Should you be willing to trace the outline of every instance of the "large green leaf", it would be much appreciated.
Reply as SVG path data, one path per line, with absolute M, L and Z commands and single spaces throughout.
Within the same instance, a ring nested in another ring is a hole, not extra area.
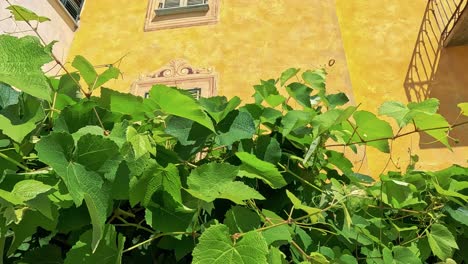
M 400 127 L 402 127 L 406 125 L 408 121 L 406 117 L 409 112 L 409 108 L 402 103 L 400 102 L 389 101 L 384 103 L 379 107 L 378 111 L 379 115 L 385 115 L 394 118 L 397 122 Z
M 30 10 L 24 7 L 16 5 L 11 5 L 6 8 L 6 9 L 10 10 L 13 16 L 16 21 L 38 21 L 39 23 L 47 21 L 50 21 L 50 19 L 46 17 L 37 15 L 37 14 Z
M 101 92 L 100 103 L 107 109 L 113 112 L 118 113 L 129 115 L 135 120 L 141 120 L 145 118 L 143 108 L 142 110 L 143 99 L 144 98 L 127 93 L 120 93 L 120 92 L 105 88 L 101 88 Z
M 466 226 L 468 226 L 468 206 L 464 205 L 466 206 L 461 206 L 459 207 L 455 210 L 448 206 L 444 207 L 451 217 L 457 221 L 465 225 Z
M 0 82 L 4 82 L 38 98 L 51 101 L 51 90 L 47 81 L 47 79 L 42 70 L 42 66 L 52 60 L 51 56 L 44 46 L 42 46 L 38 38 L 30 36 L 19 38 L 7 35 L 0 35 Z
M 121 73 L 119 69 L 111 65 L 103 72 L 98 76 L 93 88 L 98 88 L 100 87 L 107 82 L 112 79 L 117 79 L 120 75 Z
M 187 191 L 194 196 L 207 202 L 211 202 L 219 198 L 224 199 L 228 199 L 238 204 L 244 204 L 243 200 L 256 199 L 265 199 L 262 195 L 250 187 L 239 181 L 234 181 L 238 173 L 239 168 L 235 166 L 223 163 L 209 163 L 204 165 L 200 166 L 193 170 L 187 180 L 188 187 Z
M 88 208 L 93 226 L 93 240 L 92 244 L 93 250 L 97 247 L 102 236 L 104 226 L 107 216 L 110 203 L 111 193 L 111 183 L 104 180 L 104 176 L 111 180 L 114 176 L 119 164 L 119 157 L 118 147 L 112 141 L 101 136 L 91 135 L 86 135 L 80 138 L 75 149 L 74 142 L 71 135 L 64 133 L 51 133 L 49 136 L 42 138 L 36 146 L 40 160 L 51 166 L 64 181 L 76 205 L 79 207 L 84 199 Z
M 77 69 L 90 89 L 91 90 L 93 89 L 97 80 L 98 75 L 93 65 L 86 59 L 83 56 L 79 55 L 74 58 L 74 59 L 72 63 L 72 66 Z
M 289 95 L 297 101 L 300 105 L 304 107 L 309 108 L 311 107 L 310 96 L 312 89 L 301 83 L 296 82 L 289 84 L 286 88 L 286 89 Z
M 280 82 L 281 86 L 285 86 L 283 85 L 290 79 L 296 75 L 300 70 L 301 69 L 295 68 L 289 68 L 282 73 L 280 77 Z
M 303 72 L 302 77 L 303 79 L 307 84 L 312 86 L 312 88 L 316 88 L 320 90 L 322 92 L 324 92 L 325 88 L 325 81 L 327 73 L 324 69 L 319 69 L 315 70 L 310 70 Z
M 413 119 L 417 128 L 420 130 L 427 130 L 423 132 L 431 136 L 449 148 L 450 146 L 448 140 L 448 134 L 450 125 L 444 117 L 439 114 L 433 114 L 421 112 L 413 114 Z
M 53 212 L 53 218 L 51 219 L 47 218 L 39 212 L 30 210 L 25 210 L 21 220 L 18 224 L 12 225 L 11 228 L 14 233 L 14 238 L 6 255 L 11 255 L 23 242 L 23 241 L 37 232 L 37 228 L 40 227 L 46 230 L 50 231 L 54 231 L 56 228 L 58 217 L 58 213 L 56 209 Z
M 422 262 L 421 261 L 414 253 L 410 248 L 400 246 L 396 246 L 392 248 L 393 256 L 393 263 L 398 264 L 419 264 Z
M 164 113 L 186 118 L 194 121 L 206 127 L 212 131 L 215 131 L 213 123 L 201 106 L 193 97 L 177 89 L 163 85 L 156 85 L 149 91 L 149 98 L 145 99 L 144 103 L 147 110 L 152 111 L 160 109 Z
M 287 197 L 290 199 L 295 209 L 301 210 L 307 213 L 311 219 L 312 223 L 315 223 L 322 219 L 323 219 L 322 213 L 322 209 L 312 207 L 302 204 L 301 200 L 294 195 L 294 194 L 287 190 L 286 191 Z
M 168 208 L 161 206 L 157 204 L 154 204 L 147 207 L 145 211 L 145 217 L 146 223 L 156 230 L 163 232 L 184 232 L 190 229 L 194 213 L 189 211 L 176 210 L 172 208 Z
M 237 264 L 241 263 L 248 264 L 258 264 L 267 263 L 268 248 L 265 240 L 259 232 L 253 231 L 246 233 L 237 241 L 233 241 L 230 236 L 228 226 L 218 224 L 210 227 L 205 231 L 199 239 L 199 243 L 195 248 L 193 252 L 193 264 L 203 264 L 207 263 L 214 264 Z
M 224 119 L 226 115 L 236 108 L 241 102 L 240 98 L 236 96 L 227 101 L 227 98 L 223 96 L 214 96 L 216 97 L 203 98 L 203 97 L 199 99 L 200 104 L 217 123 Z
M 255 125 L 252 116 L 248 112 L 244 112 L 236 110 L 232 111 L 217 125 L 218 135 L 216 138 L 217 143 L 221 145 L 230 145 L 237 141 L 239 141 L 242 139 L 247 139 L 251 138 L 255 133 Z
M 303 127 L 309 123 L 310 123 L 314 114 L 310 112 L 306 112 L 297 110 L 292 110 L 287 113 L 283 118 L 281 122 L 283 126 L 283 130 L 282 133 L 284 137 L 285 137 L 295 129 Z
M 0 111 L 0 126 L 3 134 L 7 135 L 12 139 L 17 142 L 22 142 L 24 138 L 36 128 L 36 123 L 44 119 L 45 115 L 44 109 L 40 100 L 26 94 L 19 95 L 19 102 L 14 105 L 10 105 Z
M 353 116 L 356 122 L 356 132 L 360 137 L 357 141 L 361 139 L 365 141 L 370 141 L 366 143 L 368 146 L 372 146 L 380 150 L 380 151 L 388 153 L 390 151 L 389 147 L 388 138 L 393 138 L 393 131 L 391 126 L 386 122 L 378 118 L 372 113 L 365 111 L 356 111 Z
M 257 213 L 247 208 L 239 206 L 234 206 L 226 212 L 224 220 L 224 225 L 228 226 L 231 234 L 238 233 L 244 233 L 255 229 L 260 227 L 260 218 Z
M 430 247 L 434 254 L 442 260 L 444 260 L 452 256 L 454 249 L 458 249 L 458 246 L 454 237 L 453 234 L 449 231 L 447 227 L 441 224 L 433 224 L 430 231 L 426 231 L 427 236 Z
M 10 85 L 0 82 L 0 110 L 9 106 L 17 104 L 19 101 L 20 92 L 13 89 L 12 89 Z
M 457 106 L 461 109 L 461 113 L 466 116 L 468 116 L 468 102 L 463 102 L 465 103 L 459 103 Z
M 132 206 L 136 205 L 139 201 L 144 206 L 149 205 L 155 195 L 157 196 L 157 203 L 165 207 L 175 209 L 182 205 L 181 190 L 181 183 L 179 173 L 176 166 L 170 163 L 166 168 L 164 168 L 158 165 L 154 165 L 150 168 L 146 168 L 142 177 L 138 179 L 134 178 L 132 180 L 130 191 L 130 202 Z
M 67 253 L 64 264 L 77 264 L 75 263 L 92 264 L 98 263 L 107 264 L 121 264 L 125 238 L 122 234 L 118 234 L 115 230 L 114 226 L 110 225 L 106 225 L 104 230 L 103 240 L 96 249 L 93 248 L 92 239 L 92 233 L 88 231 L 81 235 L 79 239 Z
M 275 189 L 283 187 L 287 184 L 283 177 L 276 167 L 276 166 L 268 162 L 263 161 L 259 159 L 254 155 L 246 152 L 237 152 L 236 155 L 242 162 L 238 176 L 252 178 L 256 178 L 261 180 L 270 186 Z

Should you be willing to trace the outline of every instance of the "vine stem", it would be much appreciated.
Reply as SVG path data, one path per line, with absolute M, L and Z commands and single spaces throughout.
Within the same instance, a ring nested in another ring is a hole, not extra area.
M 289 173 L 294 177 L 300 181 L 308 186 L 313 188 L 320 192 L 324 192 L 321 189 L 309 182 L 304 179 L 298 175 L 291 171 L 286 167 L 279 163 L 278 162 L 278 166 L 282 168 L 285 172 Z
M 19 167 L 28 172 L 32 171 L 27 167 L 15 160 L 10 158 L 10 157 L 6 155 L 1 152 L 0 153 L 0 157 L 14 164 Z
M 128 252 L 139 247 L 143 245 L 151 242 L 154 240 L 164 236 L 172 236 L 179 235 L 192 234 L 192 232 L 168 232 L 166 233 L 160 233 L 146 240 L 128 248 L 124 250 L 123 249 L 123 253 Z
M 392 137 L 388 137 L 380 138 L 369 140 L 362 140 L 357 142 L 353 142 L 344 144 L 333 144 L 325 145 L 325 147 L 336 147 L 349 146 L 359 144 L 363 144 L 377 141 L 388 140 L 394 140 L 398 138 L 406 136 L 411 134 L 436 130 L 448 129 L 452 129 L 456 127 L 468 124 L 468 120 L 464 122 L 459 123 L 449 126 L 439 127 L 424 129 L 416 129 L 412 131 L 400 134 L 398 134 Z

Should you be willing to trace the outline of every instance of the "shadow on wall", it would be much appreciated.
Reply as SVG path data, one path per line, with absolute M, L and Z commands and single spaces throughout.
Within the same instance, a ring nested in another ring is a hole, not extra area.
M 447 119 L 450 124 L 459 123 L 467 120 L 468 118 L 460 116 L 460 110 L 456 104 L 468 101 L 468 46 L 444 47 L 444 42 L 455 24 L 458 17 L 461 12 L 468 12 L 467 0 L 429 0 L 425 12 L 414 49 L 405 80 L 404 85 L 407 97 L 410 102 L 418 102 L 423 101 L 429 98 L 437 98 L 440 102 L 440 107 L 439 112 Z M 466 126 L 455 127 L 450 133 L 451 141 L 451 146 L 468 146 L 468 133 L 466 133 Z M 420 142 L 420 148 L 443 148 L 444 146 L 439 143 L 430 143 L 435 140 L 428 136 L 421 135 Z

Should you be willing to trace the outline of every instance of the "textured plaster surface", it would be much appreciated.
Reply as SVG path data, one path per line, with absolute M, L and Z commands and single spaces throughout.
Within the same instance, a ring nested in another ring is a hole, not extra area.
M 274 0 L 270 1 L 228 0 L 221 1 L 220 23 L 212 25 L 144 32 L 143 28 L 148 1 L 136 1 L 116 0 L 87 1 L 85 11 L 82 15 L 80 28 L 73 43 L 69 60 L 75 55 L 82 54 L 96 64 L 113 62 L 126 55 L 120 67 L 124 74 L 124 79 L 111 84 L 113 88 L 122 91 L 128 91 L 132 83 L 142 74 L 149 73 L 158 69 L 173 59 L 184 58 L 196 67 L 212 67 L 218 73 L 218 94 L 230 97 L 237 95 L 246 100 L 251 100 L 252 85 L 257 84 L 260 79 L 276 78 L 284 70 L 290 67 L 299 67 L 305 69 L 320 67 L 328 63 L 331 58 L 337 61 L 330 70 L 328 86 L 335 91 L 342 91 L 352 93 L 337 19 L 333 1 L 309 0 L 306 6 L 303 0 Z M 110 6 L 117 6 L 120 8 L 107 8 Z

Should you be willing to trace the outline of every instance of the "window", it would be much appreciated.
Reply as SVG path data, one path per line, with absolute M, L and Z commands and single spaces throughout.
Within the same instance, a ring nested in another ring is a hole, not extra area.
M 217 78 L 216 75 L 212 69 L 200 68 L 195 68 L 185 61 L 186 60 L 178 59 L 172 61 L 164 67 L 152 73 L 140 77 L 131 87 L 131 93 L 140 96 L 147 97 L 149 91 L 154 84 L 164 84 L 170 86 L 174 86 L 185 90 L 191 94 L 194 98 L 198 99 L 201 97 L 210 97 L 216 95 L 216 82 Z
M 219 4 L 220 0 L 149 0 L 145 26 L 145 31 L 183 27 L 201 25 L 205 25 L 217 23 L 219 15 Z
M 84 0 L 60 0 L 60 2 L 68 13 L 73 19 L 76 22 L 78 22 L 80 17 L 81 12 L 84 2 Z

